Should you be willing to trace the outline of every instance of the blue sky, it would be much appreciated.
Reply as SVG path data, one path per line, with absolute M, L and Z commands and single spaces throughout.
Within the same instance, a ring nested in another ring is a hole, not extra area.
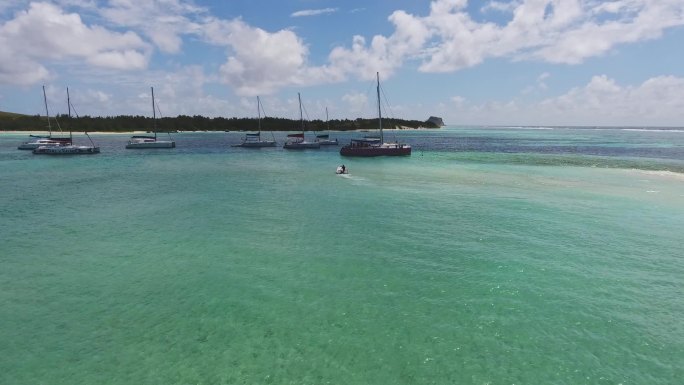
M 297 92 L 301 92 L 308 118 L 324 118 L 326 106 L 332 119 L 374 116 L 374 76 L 379 71 L 390 108 L 386 113 L 397 118 L 422 120 L 433 114 L 453 125 L 589 125 L 684 126 L 684 0 L 516 0 L 510 1 L 418 0 L 250 0 L 69 0 L 35 1 L 1 0 L 0 13 L 0 110 L 32 114 L 43 113 L 41 85 L 46 85 L 51 112 L 66 112 L 66 86 L 70 89 L 73 104 L 79 115 L 107 116 L 123 114 L 151 115 L 148 88 L 153 85 L 162 115 L 256 116 L 256 96 L 260 95 L 267 116 L 298 117 Z

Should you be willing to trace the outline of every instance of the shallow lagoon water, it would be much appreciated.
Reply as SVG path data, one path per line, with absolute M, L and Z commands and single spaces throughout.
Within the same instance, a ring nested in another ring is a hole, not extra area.
M 175 135 L 177 149 L 124 151 L 125 135 L 93 135 L 103 154 L 53 159 L 15 150 L 25 134 L 0 135 L 0 309 L 0 383 L 15 384 L 190 384 L 382 384 L 486 384 L 675 384 L 683 378 L 684 336 L 684 265 L 681 234 L 684 223 L 684 133 L 678 130 L 471 128 L 389 133 L 414 145 L 411 158 L 342 159 L 335 148 L 306 152 L 288 152 L 280 148 L 253 150 L 228 147 L 239 140 L 240 133 L 188 133 Z M 333 172 L 342 162 L 351 173 L 340 177 Z M 339 133 L 341 143 L 353 134 Z

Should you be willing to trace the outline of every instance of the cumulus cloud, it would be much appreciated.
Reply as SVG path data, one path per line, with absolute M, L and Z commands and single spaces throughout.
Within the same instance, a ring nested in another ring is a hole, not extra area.
M 254 95 L 273 92 L 280 87 L 296 82 L 296 76 L 304 64 L 309 50 L 294 32 L 286 30 L 270 33 L 262 29 L 253 27 L 240 20 L 227 21 L 216 19 L 204 25 L 205 37 L 212 43 L 229 47 L 232 51 L 226 62 L 220 68 L 220 76 L 224 82 L 233 86 L 238 94 L 245 95 Z
M 362 93 L 349 93 L 342 96 L 342 101 L 347 104 L 347 109 L 358 116 L 360 116 L 362 112 L 366 112 L 369 104 L 367 95 Z
M 354 36 L 351 48 L 337 47 L 330 54 L 330 62 L 347 72 L 371 74 L 377 69 L 390 73 L 408 60 L 417 59 L 421 61 L 419 69 L 425 72 L 451 72 L 477 65 L 489 58 L 508 58 L 514 60 L 535 60 L 555 63 L 578 64 L 589 58 L 605 54 L 619 45 L 657 38 L 668 28 L 684 25 L 684 3 L 680 0 L 664 0 L 656 2 L 648 0 L 628 0 L 608 2 L 569 0 L 523 0 L 506 3 L 494 1 L 487 3 L 482 9 L 483 13 L 492 10 L 510 13 L 510 20 L 503 25 L 492 21 L 475 21 L 468 12 L 467 0 L 436 0 L 431 2 L 428 16 L 418 16 L 396 10 L 388 19 L 394 24 L 394 31 L 390 36 L 375 35 L 368 45 L 364 37 Z
M 511 12 L 519 5 L 518 1 L 503 2 L 497 1 L 490 1 L 481 8 L 481 12 L 484 13 L 491 11 L 506 12 Z
M 339 79 L 339 75 L 329 68 L 309 66 L 307 62 L 309 51 L 302 39 L 294 32 L 286 29 L 274 32 L 269 32 L 260 28 L 253 27 L 239 19 L 229 20 L 214 19 L 203 25 L 203 33 L 206 40 L 213 44 L 225 46 L 231 50 L 227 60 L 220 68 L 220 77 L 223 82 L 232 86 L 236 93 L 243 96 L 252 96 L 272 93 L 284 86 L 317 84 Z
M 339 47 L 334 48 L 329 56 L 330 66 L 341 73 L 347 74 L 351 73 L 365 79 L 372 79 L 376 72 L 380 71 L 386 76 L 390 76 L 395 70 L 401 66 L 406 59 L 420 54 L 430 35 L 429 29 L 424 23 L 403 11 L 396 11 L 389 17 L 389 21 L 395 25 L 395 31 L 389 38 L 376 34 L 368 45 L 365 38 L 361 36 L 354 36 L 351 48 Z
M 149 58 L 149 47 L 138 35 L 132 32 L 118 33 L 96 25 L 86 25 L 78 14 L 65 12 L 56 6 L 48 3 L 31 3 L 28 9 L 17 13 L 14 18 L 0 26 L 0 44 L 3 48 L 0 52 L 0 83 L 22 85 L 33 84 L 49 77 L 49 70 L 42 64 L 46 61 L 55 61 L 69 59 L 79 59 L 96 66 L 121 69 L 141 69 L 147 65 Z
M 177 53 L 181 50 L 183 41 L 182 36 L 186 34 L 196 33 L 201 26 L 194 18 L 205 14 L 207 10 L 191 3 L 180 0 L 110 0 L 108 7 L 103 8 L 99 13 L 109 22 L 119 26 L 140 30 L 145 35 L 163 52 L 170 53 Z
M 684 102 L 678 95 L 684 94 L 684 79 L 671 76 L 661 76 L 652 78 L 637 86 L 622 86 L 605 75 L 593 77 L 587 85 L 573 89 L 561 96 L 545 100 L 540 103 L 540 108 L 551 116 L 567 115 L 570 110 L 577 117 L 589 124 L 637 125 L 652 124 L 652 122 L 663 122 L 660 124 L 674 124 L 681 120 L 681 112 L 684 107 Z
M 338 11 L 338 8 L 326 8 L 324 9 L 315 9 L 303 10 L 295 12 L 291 14 L 291 17 L 296 17 L 315 16 L 325 14 L 329 14 L 334 13 Z
M 156 103 L 161 116 L 194 115 L 198 114 L 206 116 L 241 116 L 245 113 L 242 109 L 232 105 L 226 99 L 206 93 L 206 85 L 217 81 L 215 76 L 207 73 L 200 65 L 180 66 L 169 70 L 153 70 L 140 74 L 128 72 L 124 73 L 108 70 L 101 70 L 94 74 L 89 73 L 79 79 L 88 86 L 80 90 L 78 86 L 70 88 L 72 101 L 81 115 L 107 116 L 120 115 L 133 115 L 152 116 L 150 86 L 154 87 Z M 57 88 L 55 97 L 59 100 L 63 99 L 63 90 Z M 52 96 L 48 87 L 48 99 Z
M 525 102 L 517 100 L 487 102 L 479 104 L 470 102 L 461 97 L 454 97 L 451 104 L 443 111 L 445 118 L 452 122 L 460 122 L 464 124 L 525 125 L 590 125 L 623 126 L 651 125 L 674 126 L 681 125 L 681 112 L 684 108 L 684 100 L 680 97 L 684 92 L 684 78 L 669 76 L 653 77 L 638 85 L 621 85 L 604 74 L 592 77 L 584 86 L 573 88 L 561 95 L 535 102 Z

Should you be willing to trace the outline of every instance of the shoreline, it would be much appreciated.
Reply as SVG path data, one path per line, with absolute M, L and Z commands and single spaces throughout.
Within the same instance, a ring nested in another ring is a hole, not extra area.
M 6 134 L 9 135 L 18 135 L 22 134 L 31 135 L 47 135 L 47 132 L 43 131 L 14 131 L 0 130 L 0 135 Z M 136 135 L 148 133 L 145 131 L 137 131 L 115 132 L 90 132 L 89 130 L 88 134 L 107 135 L 117 135 L 121 134 L 130 135 Z M 76 131 L 71 133 L 74 135 L 85 135 L 85 132 L 81 131 Z M 60 132 L 58 133 L 54 133 L 55 136 L 65 136 L 69 133 Z
M 147 131 L 122 131 L 118 132 L 88 131 L 87 134 L 102 135 L 133 135 L 154 134 Z M 19 135 L 23 134 L 30 135 L 47 135 L 47 132 L 39 130 L 24 131 L 0 130 L 0 135 Z M 207 131 L 200 130 L 196 131 L 189 130 L 183 131 L 171 132 L 171 134 L 194 133 L 236 133 L 253 132 L 257 130 L 253 130 Z M 419 128 L 405 127 L 398 127 L 394 128 L 384 128 L 383 131 L 400 131 L 423 130 L 435 130 L 439 128 L 417 127 Z M 345 132 L 368 133 L 378 132 L 376 130 L 359 129 L 355 130 L 346 130 L 340 131 L 334 130 L 330 130 L 330 132 Z M 72 135 L 85 135 L 85 131 L 73 131 Z M 280 132 L 284 133 L 289 132 L 295 132 L 298 130 L 290 130 L 286 131 L 261 131 L 264 132 Z M 64 136 L 69 134 L 62 132 L 60 133 L 55 133 L 54 136 Z M 166 132 L 158 132 L 158 134 L 166 134 Z

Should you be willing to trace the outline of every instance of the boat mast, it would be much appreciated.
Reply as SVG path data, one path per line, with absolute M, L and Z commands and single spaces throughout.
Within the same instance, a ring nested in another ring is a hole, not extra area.
M 258 124 L 259 140 L 260 138 L 261 125 L 260 116 L 260 101 L 259 96 L 257 96 L 257 100 L 258 114 Z
M 43 88 L 44 102 L 46 113 L 46 115 L 48 123 L 49 135 L 51 138 L 51 126 L 50 122 L 49 113 L 46 96 L 45 87 L 43 84 L 42 90 Z
M 155 136 L 155 141 L 157 137 L 156 126 L 156 112 L 154 94 L 154 90 L 152 86 L 151 89 L 152 100 L 153 116 L 153 129 Z
M 301 101 L 301 97 L 299 92 L 298 91 L 298 95 L 300 114 L 300 121 L 302 133 L 304 133 L 304 126 L 302 108 Z
M 67 88 L 67 93 L 68 111 L 68 115 L 70 121 L 71 115 L 71 108 L 70 97 L 68 87 Z M 73 143 L 71 122 L 69 122 L 70 134 L 70 141 Z M 91 141 L 92 143 L 92 140 Z
M 326 106 L 326 130 L 329 131 L 329 120 L 328 113 L 328 109 Z
M 377 77 L 377 92 L 378 112 L 379 122 L 380 142 L 384 144 L 384 140 L 382 126 L 381 108 L 380 93 L 379 72 L 376 73 Z

